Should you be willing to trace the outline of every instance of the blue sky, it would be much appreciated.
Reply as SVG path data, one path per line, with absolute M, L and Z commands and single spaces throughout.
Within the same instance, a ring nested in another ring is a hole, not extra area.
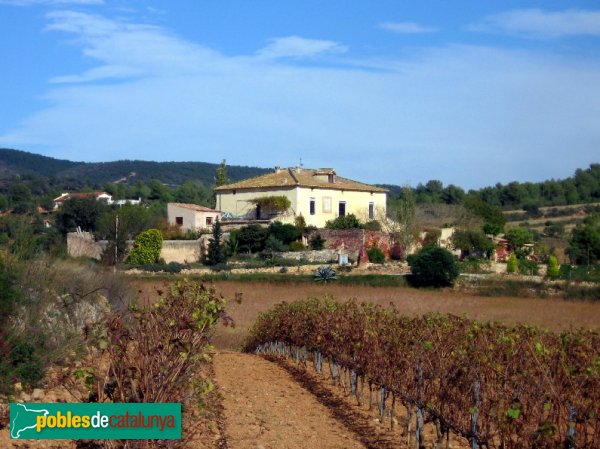
M 372 183 L 412 184 L 434 179 L 470 188 L 509 182 L 566 177 L 600 159 L 600 7 L 596 1 L 371 1 L 180 0 L 176 1 L 114 0 L 0 0 L 0 16 L 2 25 L 0 87 L 0 145 L 70 160 L 99 161 L 129 159 L 220 162 L 266 167 L 279 166 L 335 167 L 340 175 Z

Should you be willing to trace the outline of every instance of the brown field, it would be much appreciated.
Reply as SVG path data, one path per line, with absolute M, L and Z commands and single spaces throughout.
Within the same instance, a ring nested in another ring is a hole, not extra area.
M 247 283 L 229 281 L 215 283 L 216 289 L 229 299 L 228 311 L 237 325 L 233 328 L 219 327 L 213 343 L 220 349 L 239 350 L 248 331 L 259 313 L 283 301 L 289 302 L 310 297 L 322 297 L 330 295 L 339 300 L 354 298 L 360 301 L 369 301 L 385 306 L 394 305 L 401 313 L 412 316 L 433 312 L 451 313 L 482 321 L 501 321 L 507 324 L 524 323 L 540 326 L 554 331 L 577 327 L 600 330 L 600 302 L 570 301 L 559 299 L 544 298 L 486 297 L 448 290 L 441 291 L 391 287 L 345 286 L 333 284 L 277 284 L 254 282 Z M 144 283 L 142 295 L 149 295 L 155 285 L 149 282 Z M 242 303 L 238 305 L 233 299 L 237 293 L 241 293 Z

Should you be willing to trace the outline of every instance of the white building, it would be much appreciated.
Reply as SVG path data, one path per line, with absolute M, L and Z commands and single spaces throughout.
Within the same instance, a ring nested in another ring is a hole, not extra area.
M 210 229 L 217 219 L 221 218 L 221 212 L 201 205 L 180 203 L 168 203 L 167 207 L 168 217 L 168 221 L 170 225 L 177 225 L 183 230 L 189 230 Z

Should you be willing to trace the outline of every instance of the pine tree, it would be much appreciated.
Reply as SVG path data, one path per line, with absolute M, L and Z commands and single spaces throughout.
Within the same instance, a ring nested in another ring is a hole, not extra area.
M 227 172 L 226 161 L 227 160 L 223 159 L 216 171 L 215 184 L 216 188 L 217 187 L 230 183 L 227 176 Z
M 219 220 L 217 220 L 213 226 L 212 237 L 209 241 L 205 263 L 207 265 L 215 265 L 226 262 L 227 258 L 225 245 L 223 244 L 222 239 L 223 235 L 221 225 Z

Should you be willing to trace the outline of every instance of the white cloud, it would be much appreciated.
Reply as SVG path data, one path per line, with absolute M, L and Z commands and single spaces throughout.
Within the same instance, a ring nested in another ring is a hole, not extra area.
M 552 12 L 538 9 L 522 9 L 509 11 L 487 17 L 480 23 L 469 28 L 474 31 L 500 32 L 544 38 L 553 38 L 582 35 L 600 36 L 600 11 L 580 10 L 573 9 L 569 10 Z
M 518 180 L 568 176 L 572 170 L 596 161 L 600 138 L 600 63 L 570 58 L 480 47 L 450 46 L 420 51 L 417 57 L 381 60 L 332 68 L 298 65 L 294 59 L 271 59 L 282 56 L 326 55 L 340 44 L 299 39 L 303 44 L 283 46 L 265 58 L 265 49 L 252 56 L 226 56 L 201 45 L 178 38 L 162 28 L 113 20 L 89 14 L 62 12 L 49 15 L 49 30 L 69 33 L 95 66 L 87 72 L 61 75 L 46 96 L 47 106 L 11 129 L 0 132 L 0 146 L 25 149 L 63 158 L 103 161 L 120 159 L 220 161 L 224 158 L 233 164 L 268 166 L 295 164 L 301 156 L 306 166 L 335 166 L 341 175 L 369 182 L 415 183 L 434 178 L 468 187 Z M 308 45 L 307 41 L 328 43 Z
M 268 45 L 257 52 L 258 56 L 265 59 L 290 58 L 300 58 L 311 57 L 319 54 L 328 53 L 342 53 L 347 51 L 346 47 L 335 42 L 327 40 L 322 40 L 308 39 L 297 36 L 290 36 L 272 39 Z
M 431 33 L 439 31 L 432 27 L 428 27 L 412 22 L 385 22 L 378 25 L 382 29 L 396 33 L 403 34 L 410 34 Z
M 4 4 L 18 6 L 28 6 L 39 5 L 56 6 L 79 5 L 97 5 L 104 4 L 104 0 L 0 0 L 0 4 Z

